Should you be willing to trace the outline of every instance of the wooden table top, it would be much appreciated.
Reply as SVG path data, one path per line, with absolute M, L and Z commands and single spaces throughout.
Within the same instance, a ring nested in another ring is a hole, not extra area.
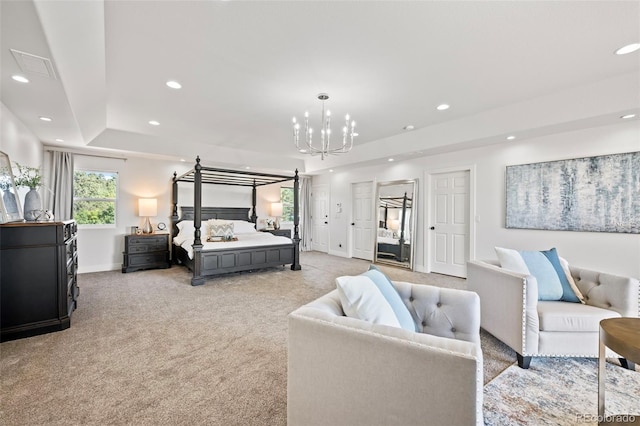
M 612 350 L 629 361 L 640 364 L 640 318 L 621 317 L 623 318 L 613 318 L 600 321 L 600 338 L 603 343 Z

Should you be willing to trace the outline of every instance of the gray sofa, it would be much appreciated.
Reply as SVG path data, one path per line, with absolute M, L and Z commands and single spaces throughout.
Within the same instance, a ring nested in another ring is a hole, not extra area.
M 570 271 L 576 285 L 585 298 L 585 304 L 559 301 L 538 301 L 538 285 L 535 277 L 506 270 L 500 267 L 497 261 L 470 261 L 467 265 L 467 284 L 469 290 L 477 292 L 481 301 L 481 326 L 516 351 L 519 367 L 528 368 L 532 357 L 598 357 L 599 339 L 599 322 L 604 319 L 618 317 L 637 317 L 639 313 L 639 280 L 570 266 Z M 624 366 L 634 368 L 631 364 L 621 359 Z M 614 357 L 618 355 L 608 350 L 608 357 Z
M 480 322 L 480 308 L 478 296 L 471 292 L 394 281 L 395 287 L 409 310 L 419 331 L 413 332 L 398 328 L 373 324 L 344 315 L 337 289 L 289 314 L 287 415 L 289 425 L 464 425 L 483 424 L 482 407 L 483 374 L 479 332 Z

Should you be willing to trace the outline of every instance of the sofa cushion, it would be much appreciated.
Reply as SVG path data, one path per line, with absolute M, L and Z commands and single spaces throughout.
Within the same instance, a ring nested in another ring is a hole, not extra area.
M 370 278 L 362 275 L 360 276 L 344 276 L 336 278 L 336 283 L 343 310 L 347 316 L 359 319 L 376 324 L 381 324 L 401 328 L 395 313 L 378 288 Z
M 560 301 L 540 301 L 537 306 L 539 321 L 540 331 L 576 332 L 599 332 L 599 322 L 604 319 L 620 317 L 620 314 L 614 311 L 593 306 L 576 303 Z
M 369 277 L 379 289 L 384 297 L 391 307 L 402 328 L 411 331 L 418 331 L 415 323 L 407 307 L 402 300 L 398 292 L 388 277 L 378 268 L 374 265 L 370 265 L 369 270 L 360 275 Z
M 549 261 L 556 272 L 562 287 L 562 295 L 560 299 L 564 301 L 576 303 L 580 301 L 569 282 L 566 274 L 561 264 L 556 248 L 552 248 L 552 249 L 541 252 Z
M 538 285 L 538 300 L 561 300 L 563 293 L 563 289 L 557 272 L 547 257 L 542 252 L 536 251 L 521 251 L 520 253 L 530 272 L 536 278 Z

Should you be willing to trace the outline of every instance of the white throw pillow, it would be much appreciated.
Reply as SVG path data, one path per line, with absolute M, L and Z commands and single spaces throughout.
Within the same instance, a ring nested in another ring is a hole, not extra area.
M 400 324 L 393 310 L 384 297 L 382 293 L 371 279 L 365 276 L 343 276 L 336 279 L 337 288 L 344 312 L 349 317 L 360 319 L 375 324 L 381 324 L 401 328 Z
M 586 304 L 584 297 L 579 289 L 576 284 L 574 279 L 571 274 L 569 267 L 568 261 L 560 256 L 559 258 L 560 264 L 562 268 L 573 291 L 582 304 Z
M 494 247 L 499 261 L 502 268 L 510 271 L 525 274 L 530 275 L 529 270 L 520 253 L 516 250 L 503 248 L 499 247 Z
M 253 233 L 257 232 L 253 223 L 248 221 L 234 220 L 232 222 L 234 225 L 234 231 L 236 234 L 245 233 Z

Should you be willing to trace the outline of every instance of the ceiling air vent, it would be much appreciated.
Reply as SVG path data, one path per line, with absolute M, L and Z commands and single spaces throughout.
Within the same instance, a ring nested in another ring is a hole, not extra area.
M 36 74 L 54 79 L 56 79 L 56 77 L 51 60 L 47 58 L 12 49 L 10 49 L 16 61 L 23 72 Z

